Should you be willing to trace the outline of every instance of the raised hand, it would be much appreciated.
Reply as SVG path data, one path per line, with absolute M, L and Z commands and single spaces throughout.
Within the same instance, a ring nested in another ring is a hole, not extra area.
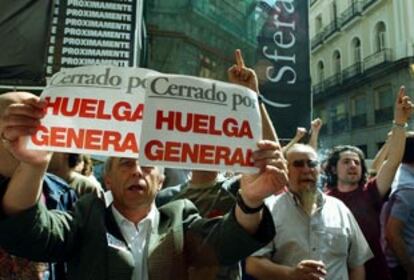
M 20 102 L 11 104 L 6 108 L 0 118 L 0 136 L 3 146 L 19 161 L 33 165 L 43 165 L 50 160 L 50 153 L 39 151 L 34 151 L 26 149 L 26 143 L 28 136 L 32 135 L 36 132 L 36 128 L 40 125 L 40 120 L 44 117 L 45 113 L 46 102 L 39 99 L 39 97 L 33 95 L 28 97 Z
M 307 132 L 306 128 L 302 127 L 297 127 L 296 133 L 295 137 L 297 140 L 298 141 L 303 138 L 306 134 Z
M 228 78 L 229 82 L 244 86 L 258 93 L 258 82 L 256 74 L 254 70 L 245 66 L 244 60 L 240 49 L 235 50 L 235 59 L 236 63 L 228 69 Z
M 408 121 L 413 111 L 414 107 L 414 106 L 409 96 L 406 95 L 406 91 L 404 86 L 401 86 L 398 94 L 396 100 L 394 108 L 394 121 L 396 124 L 403 125 Z
M 318 133 L 320 130 L 323 124 L 322 120 L 319 118 L 317 118 L 311 121 L 311 131 L 314 132 Z
M 282 153 L 280 146 L 275 142 L 267 140 L 263 140 L 258 143 L 258 150 L 254 152 L 253 157 L 255 166 L 259 168 L 260 172 L 256 174 L 248 174 L 241 176 L 241 189 L 243 200 L 251 207 L 255 207 L 261 205 L 264 199 L 281 191 L 287 185 L 288 179 L 287 165 Z

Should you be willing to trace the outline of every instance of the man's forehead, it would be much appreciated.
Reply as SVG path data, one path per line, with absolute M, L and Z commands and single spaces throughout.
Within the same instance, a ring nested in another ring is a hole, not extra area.
M 128 163 L 132 162 L 137 163 L 135 164 L 141 167 L 144 167 L 160 169 L 156 166 L 144 166 L 140 164 L 139 160 L 135 158 L 121 157 L 113 157 L 112 160 L 112 165 L 116 164 L 119 165 L 124 163 Z
M 297 146 L 292 148 L 288 151 L 287 156 L 287 160 L 289 161 L 302 158 L 303 159 L 317 159 L 317 155 L 315 151 L 310 147 L 304 146 Z
M 130 161 L 134 161 L 138 162 L 138 159 L 123 157 L 115 157 L 113 158 L 114 162 L 121 162 Z
M 317 155 L 313 152 L 309 151 L 298 151 L 296 152 L 292 152 L 288 157 L 287 159 L 289 162 L 294 160 L 301 159 L 317 159 Z
M 340 153 L 340 157 L 341 161 L 343 159 L 358 159 L 358 160 L 360 159 L 359 156 L 356 152 L 350 151 L 345 151 Z
M 139 160 L 135 158 L 121 157 L 113 157 L 112 159 L 112 163 L 115 164 L 120 164 L 130 162 L 134 162 L 138 165 L 140 165 Z

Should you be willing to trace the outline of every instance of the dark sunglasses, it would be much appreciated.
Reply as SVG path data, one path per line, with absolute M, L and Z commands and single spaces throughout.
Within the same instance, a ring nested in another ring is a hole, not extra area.
M 297 168 L 302 168 L 306 165 L 310 168 L 314 168 L 318 166 L 319 165 L 319 161 L 317 160 L 296 160 L 292 162 L 292 165 Z

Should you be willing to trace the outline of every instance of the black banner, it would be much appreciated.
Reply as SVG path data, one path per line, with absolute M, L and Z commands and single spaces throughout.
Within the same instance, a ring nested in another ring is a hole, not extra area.
M 53 20 L 49 50 L 47 74 L 49 76 L 58 71 L 63 67 L 72 67 L 84 65 L 103 64 L 121 66 L 134 66 L 135 58 L 135 34 L 137 23 L 137 13 L 139 17 L 138 22 L 142 22 L 142 7 L 137 7 L 137 0 L 116 0 L 112 1 L 90 0 L 60 0 L 56 2 L 54 9 Z M 142 28 L 139 23 L 137 28 Z
M 311 119 L 311 85 L 309 63 L 309 44 L 308 21 L 309 1 L 303 0 L 283 0 L 271 1 L 259 1 L 259 7 L 267 16 L 258 39 L 258 62 L 255 68 L 259 78 L 261 94 L 280 138 L 291 138 L 295 135 L 297 126 L 309 127 Z
M 93 0 L 1 0 L 0 7 L 0 85 L 35 86 L 46 86 L 46 79 L 63 68 L 99 64 L 122 66 L 137 66 L 139 54 L 143 46 L 141 41 L 143 1 L 131 0 L 113 0 L 109 1 Z
M 25 85 L 40 85 L 45 84 L 46 52 L 48 30 L 50 25 L 51 7 L 51 0 L 2 0 L 0 4 L 0 84 Z

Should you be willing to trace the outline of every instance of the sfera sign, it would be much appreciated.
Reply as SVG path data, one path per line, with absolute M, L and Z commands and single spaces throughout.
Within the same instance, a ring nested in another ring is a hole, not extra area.
M 266 3 L 275 3 L 273 5 L 261 3 L 266 6 L 267 19 L 262 28 L 259 38 L 258 51 L 258 60 L 257 71 L 261 82 L 260 87 L 260 91 L 267 106 L 268 112 L 275 125 L 277 128 L 279 137 L 284 138 L 291 138 L 295 135 L 296 127 L 307 127 L 310 125 L 311 111 L 311 85 L 309 63 L 309 42 L 308 19 L 309 1 L 291 0 L 279 0 L 275 1 L 266 1 Z

